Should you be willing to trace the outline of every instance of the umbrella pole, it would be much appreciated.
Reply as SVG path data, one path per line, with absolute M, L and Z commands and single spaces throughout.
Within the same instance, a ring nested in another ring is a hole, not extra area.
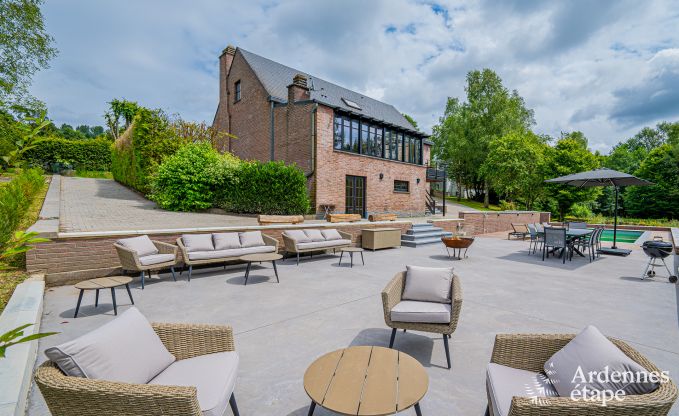
M 618 207 L 618 186 L 615 186 L 615 198 L 614 219 L 614 230 L 613 243 L 612 247 L 613 249 L 617 249 L 616 245 L 617 227 Z

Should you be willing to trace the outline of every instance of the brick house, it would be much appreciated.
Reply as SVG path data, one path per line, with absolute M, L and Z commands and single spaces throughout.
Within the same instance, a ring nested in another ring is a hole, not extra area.
M 333 206 L 335 212 L 360 214 L 364 217 L 373 213 L 396 213 L 402 216 L 423 215 L 426 209 L 427 169 L 431 147 L 425 134 L 414 129 L 401 113 L 394 107 L 239 48 L 228 46 L 220 56 L 220 98 L 213 125 L 217 129 L 236 135 L 225 144 L 226 150 L 243 159 L 278 160 L 295 164 L 303 170 L 306 176 L 313 212 L 323 213 L 326 206 Z

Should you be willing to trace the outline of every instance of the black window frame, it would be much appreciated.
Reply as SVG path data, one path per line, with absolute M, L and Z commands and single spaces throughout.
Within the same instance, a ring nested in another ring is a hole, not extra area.
M 234 84 L 234 103 L 241 101 L 242 97 L 242 87 L 241 80 L 237 80 Z
M 394 185 L 393 192 L 396 193 L 410 193 L 409 184 L 411 183 L 408 181 L 395 179 L 394 181 Z

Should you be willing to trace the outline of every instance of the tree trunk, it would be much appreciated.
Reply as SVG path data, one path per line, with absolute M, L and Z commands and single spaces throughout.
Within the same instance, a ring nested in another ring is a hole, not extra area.
M 484 208 L 489 208 L 489 190 L 488 181 L 486 180 L 484 180 Z

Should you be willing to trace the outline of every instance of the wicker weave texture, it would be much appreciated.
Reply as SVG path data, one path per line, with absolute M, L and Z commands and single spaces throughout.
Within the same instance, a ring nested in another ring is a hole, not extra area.
M 240 261 L 240 256 L 209 259 L 197 260 L 192 260 L 189 258 L 189 254 L 180 237 L 176 240 L 182 260 L 185 265 L 198 265 L 219 263 L 223 263 L 233 261 Z M 278 241 L 274 238 L 262 233 L 262 237 L 265 243 L 265 245 L 274 247 L 274 253 L 278 253 Z
M 288 253 L 300 253 L 318 251 L 323 251 L 333 249 L 337 249 L 351 246 L 351 244 L 339 244 L 335 246 L 321 248 L 301 249 L 298 248 L 295 241 L 283 233 L 282 236 L 284 243 L 285 251 Z M 353 237 L 351 234 L 338 230 L 339 234 L 343 237 L 341 238 L 352 241 Z
M 158 254 L 172 254 L 176 257 L 174 261 L 159 263 L 151 265 L 142 265 L 136 252 L 120 245 L 114 243 L 114 246 L 117 252 L 123 270 L 135 271 L 139 272 L 147 270 L 153 270 L 171 267 L 175 265 L 178 252 L 178 247 L 170 244 L 154 240 L 151 240 L 158 250 Z
M 35 380 L 53 416 L 202 416 L 195 387 L 190 387 L 130 384 L 66 376 L 52 363 L 48 361 L 40 366 L 35 373 Z M 152 326 L 170 352 L 179 360 L 207 354 L 235 350 L 232 329 L 225 326 L 186 324 L 156 324 Z

